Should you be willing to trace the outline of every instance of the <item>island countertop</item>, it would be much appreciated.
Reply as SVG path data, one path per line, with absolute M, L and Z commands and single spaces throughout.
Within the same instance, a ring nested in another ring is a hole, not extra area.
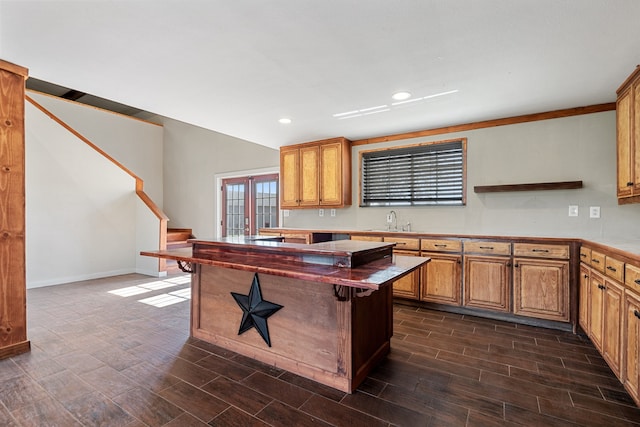
M 398 256 L 392 255 L 393 243 L 368 242 L 343 240 L 310 244 L 284 243 L 260 236 L 212 239 L 191 239 L 192 247 L 163 251 L 142 251 L 141 255 L 170 259 L 185 263 L 209 265 L 323 283 L 364 289 L 377 290 L 399 279 L 430 260 L 430 258 Z

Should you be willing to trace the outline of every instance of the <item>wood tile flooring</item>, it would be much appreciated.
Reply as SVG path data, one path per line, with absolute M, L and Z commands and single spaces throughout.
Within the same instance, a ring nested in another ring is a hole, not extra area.
M 512 426 L 640 426 L 640 412 L 588 339 L 574 334 L 459 315 L 395 305 L 392 353 L 351 396 L 189 337 L 188 277 L 173 276 L 161 281 L 136 274 L 28 290 L 29 338 L 32 344 L 32 352 L 0 361 L 0 426 L 268 426 Z

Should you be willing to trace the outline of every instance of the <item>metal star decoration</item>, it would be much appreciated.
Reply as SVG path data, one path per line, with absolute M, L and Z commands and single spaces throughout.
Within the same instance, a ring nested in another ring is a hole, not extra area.
M 267 301 L 263 300 L 257 273 L 254 276 L 252 284 L 248 295 L 243 295 L 233 292 L 231 294 L 244 313 L 243 314 L 238 334 L 239 335 L 254 327 L 270 348 L 271 344 L 268 328 L 267 318 L 282 308 L 283 306 Z

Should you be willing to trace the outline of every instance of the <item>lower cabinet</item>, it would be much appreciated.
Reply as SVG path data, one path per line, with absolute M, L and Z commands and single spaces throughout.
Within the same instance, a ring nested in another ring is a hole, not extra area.
M 423 252 L 421 256 L 430 257 L 431 261 L 422 268 L 422 285 L 421 300 L 431 302 L 458 306 L 461 305 L 461 300 L 462 256 L 457 254 L 427 253 Z
M 464 266 L 465 270 L 464 291 L 464 306 L 504 312 L 510 311 L 509 300 L 510 302 L 511 265 L 511 261 L 510 257 L 497 257 L 470 255 L 465 255 L 465 259 Z
M 621 345 L 622 323 L 622 317 L 624 298 L 624 288 L 618 284 L 610 280 L 605 280 L 604 298 L 603 307 L 603 332 L 602 353 L 604 358 L 607 362 L 618 378 L 620 378 L 621 366 Z
M 544 259 L 515 258 L 513 263 L 514 271 L 514 314 L 558 321 L 569 321 L 570 312 L 569 307 L 569 262 Z
M 583 264 L 580 265 L 579 288 L 579 315 L 578 319 L 580 326 L 588 335 L 590 331 L 589 320 L 589 310 L 590 300 L 589 296 L 590 276 L 590 269 Z
M 640 400 L 640 360 L 639 356 L 640 350 L 640 297 L 628 291 L 625 296 L 624 309 L 624 322 L 625 328 L 623 332 L 623 338 L 625 353 L 623 359 L 624 363 L 622 371 L 622 379 L 626 389 L 638 403 Z
M 393 283 L 393 295 L 395 296 L 412 299 L 420 299 L 420 279 L 421 271 L 425 268 L 423 267 L 416 270 L 398 280 Z M 419 256 L 419 253 L 414 251 L 403 251 L 394 249 L 393 253 L 396 255 L 411 256 Z
M 590 324 L 589 336 L 597 349 L 602 353 L 603 329 L 603 322 L 604 294 L 603 290 L 605 289 L 604 282 L 604 277 L 600 274 L 593 271 L 591 273 L 589 291 L 589 326 Z

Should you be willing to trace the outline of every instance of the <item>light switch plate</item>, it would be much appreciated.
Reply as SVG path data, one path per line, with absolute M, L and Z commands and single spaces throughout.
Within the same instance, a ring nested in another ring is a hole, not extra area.
M 322 209 L 319 209 L 319 216 L 322 217 L 324 216 L 324 209 L 320 208 Z
M 331 209 L 330 214 L 331 217 L 335 217 L 336 215 L 336 209 Z
M 578 206 L 576 205 L 571 205 L 569 206 L 568 215 L 570 217 L 577 217 L 578 215 Z
M 600 218 L 600 207 L 598 206 L 591 206 L 590 209 L 590 218 Z

